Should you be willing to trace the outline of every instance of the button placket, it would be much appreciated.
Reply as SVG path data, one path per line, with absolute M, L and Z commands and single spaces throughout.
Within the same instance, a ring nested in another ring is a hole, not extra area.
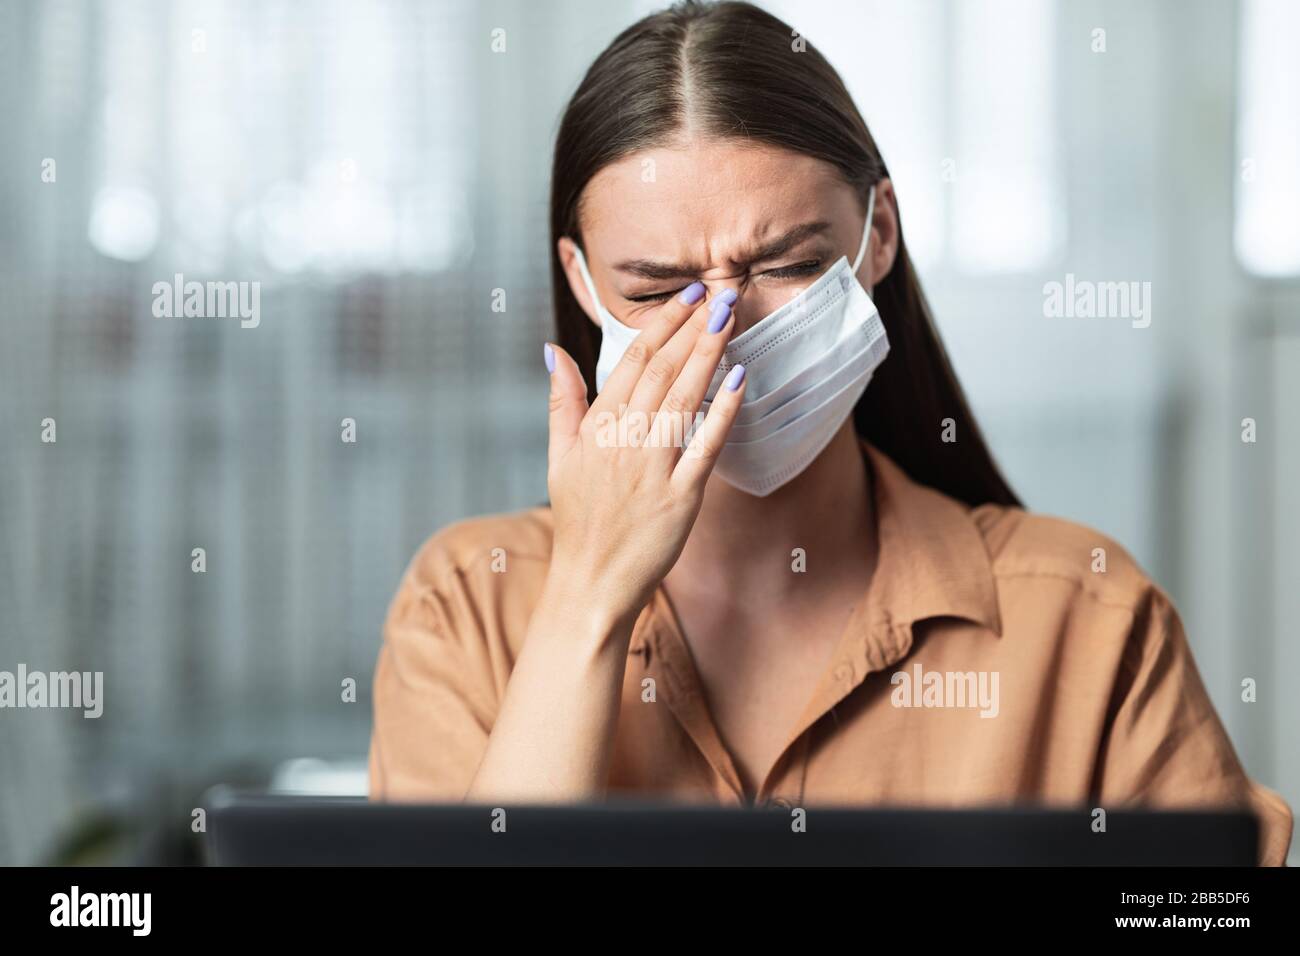
M 649 643 L 664 681 L 664 701 L 680 727 L 729 793 L 737 800 L 743 802 L 743 788 L 733 762 L 720 737 L 708 711 L 699 682 L 687 649 L 674 623 L 656 621 L 650 631 L 651 639 Z

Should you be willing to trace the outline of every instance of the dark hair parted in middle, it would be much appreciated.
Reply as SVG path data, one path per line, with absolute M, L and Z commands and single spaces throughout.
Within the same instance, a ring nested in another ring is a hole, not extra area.
M 581 245 L 580 206 L 585 186 L 601 169 L 635 151 L 671 144 L 684 136 L 732 138 L 789 150 L 831 163 L 856 191 L 864 215 L 869 187 L 890 176 L 876 144 L 840 77 L 825 58 L 781 20 L 748 3 L 687 0 L 637 22 L 619 35 L 591 66 L 565 111 L 557 137 L 552 174 L 551 213 L 552 280 L 558 343 L 575 358 L 592 392 L 601 335 L 571 293 L 555 246 L 566 235 Z M 856 431 L 899 464 L 915 480 L 974 506 L 984 503 L 1019 504 L 989 452 L 937 334 L 904 241 L 900 221 L 897 256 L 890 272 L 875 287 L 872 295 L 888 334 L 891 351 L 853 411 Z M 942 441 L 945 419 L 954 422 L 956 441 Z

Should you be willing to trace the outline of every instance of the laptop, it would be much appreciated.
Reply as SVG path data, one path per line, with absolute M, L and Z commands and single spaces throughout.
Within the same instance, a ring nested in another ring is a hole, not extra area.
M 258 796 L 216 793 L 209 805 L 206 853 L 211 866 L 283 865 L 564 866 L 931 866 L 1005 865 L 1016 866 L 1254 866 L 1259 824 L 1247 812 L 1115 810 L 1106 812 L 1105 831 L 1096 833 L 1092 809 L 866 809 L 862 808 L 746 809 L 641 802 L 507 807 L 370 803 L 363 798 Z

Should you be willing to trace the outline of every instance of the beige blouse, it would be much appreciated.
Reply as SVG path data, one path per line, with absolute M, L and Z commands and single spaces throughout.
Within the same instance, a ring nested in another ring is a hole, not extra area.
M 1247 806 L 1261 821 L 1260 862 L 1283 865 L 1291 837 L 1292 813 L 1277 793 L 1248 779 L 1209 699 L 1170 600 L 1116 543 L 1085 527 L 992 504 L 973 509 L 911 480 L 886 455 L 863 445 L 872 472 L 879 540 L 877 567 L 827 669 L 755 799 L 758 805 L 803 806 L 822 804 L 962 806 L 1019 803 L 1097 807 Z M 551 547 L 551 512 L 541 509 L 464 521 L 438 532 L 421 548 L 405 574 L 388 614 L 375 677 L 370 776 L 372 800 L 461 800 L 478 766 L 547 571 Z M 687 640 L 662 587 L 638 619 L 630 643 L 609 781 L 609 792 L 741 805 L 745 800 L 739 776 L 712 720 Z M 1104 548 L 1105 570 L 1094 556 Z

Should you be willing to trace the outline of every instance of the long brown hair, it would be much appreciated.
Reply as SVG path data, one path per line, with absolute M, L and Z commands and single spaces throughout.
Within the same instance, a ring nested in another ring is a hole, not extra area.
M 573 297 L 555 246 L 566 235 L 580 244 L 579 207 L 583 189 L 599 170 L 627 154 L 671 141 L 689 115 L 692 127 L 720 137 L 741 137 L 808 155 L 834 165 L 859 194 L 864 210 L 869 187 L 890 175 L 867 127 L 835 69 L 785 23 L 749 3 L 684 0 L 629 27 L 593 62 L 565 111 L 555 145 L 551 198 L 552 279 L 558 343 L 574 357 L 592 390 L 601 334 Z M 900 221 L 897 255 L 891 271 L 872 290 L 890 341 L 890 353 L 853 411 L 856 431 L 900 465 L 912 478 L 973 506 L 984 503 L 1019 504 L 989 452 L 939 338 L 905 244 Z

